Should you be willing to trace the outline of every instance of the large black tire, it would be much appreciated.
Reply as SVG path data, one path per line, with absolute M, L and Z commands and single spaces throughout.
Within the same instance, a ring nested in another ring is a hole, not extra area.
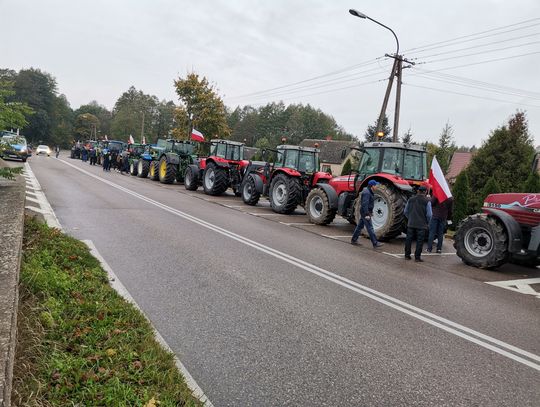
M 135 160 L 131 160 L 130 165 L 129 171 L 131 176 L 137 176 L 137 172 L 138 170 L 137 161 Z
M 496 218 L 483 214 L 476 214 L 468 217 L 460 223 L 454 237 L 454 246 L 456 253 L 462 260 L 465 264 L 476 267 L 488 269 L 495 268 L 508 261 L 509 257 L 508 248 L 508 239 L 506 231 L 504 227 Z
M 246 180 L 243 185 L 241 193 L 242 199 L 245 204 L 253 206 L 257 204 L 260 198 L 261 194 L 257 191 L 256 187 L 255 180 L 252 175 L 248 175 Z
M 269 196 L 271 207 L 274 212 L 282 214 L 289 214 L 293 212 L 300 203 L 302 194 L 300 180 L 294 177 L 290 177 L 284 174 L 279 174 L 272 179 L 270 187 Z
M 306 199 L 305 209 L 310 222 L 319 225 L 328 225 L 333 221 L 336 215 L 336 208 L 331 208 L 327 193 L 321 188 L 313 188 L 309 193 Z
M 184 180 L 184 185 L 186 190 L 194 191 L 197 190 L 199 181 L 198 178 L 198 172 L 194 172 L 196 171 L 191 167 L 187 167 Z
M 226 170 L 222 168 L 217 166 L 213 163 L 209 163 L 206 167 L 203 174 L 203 184 L 204 192 L 209 195 L 214 195 L 214 196 L 223 194 L 228 188 L 228 178 Z
M 391 185 L 380 183 L 374 191 L 374 207 L 372 221 L 373 228 L 378 240 L 383 241 L 387 241 L 400 235 L 403 231 L 403 226 L 405 219 L 404 211 L 406 200 L 403 194 L 395 187 Z M 361 195 L 356 199 L 355 206 L 355 216 L 357 223 L 360 218 L 360 213 Z
M 150 164 L 148 176 L 151 180 L 156 181 L 160 180 L 159 179 L 159 162 L 154 160 L 155 161 L 151 161 Z
M 142 159 L 140 159 L 137 163 L 137 177 L 144 178 L 146 178 L 148 175 L 150 164 L 150 162 L 146 160 Z
M 168 162 L 165 156 L 162 156 L 159 161 L 158 168 L 158 176 L 161 183 L 167 184 L 171 184 L 175 181 L 176 175 L 176 166 Z

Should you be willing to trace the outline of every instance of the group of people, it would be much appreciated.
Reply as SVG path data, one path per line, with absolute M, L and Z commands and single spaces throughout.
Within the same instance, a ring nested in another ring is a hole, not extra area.
M 123 150 L 121 153 L 115 150 L 104 149 L 102 153 L 102 165 L 104 171 L 109 172 L 112 168 L 122 174 L 129 172 L 129 154 L 127 150 Z
M 428 233 L 427 252 L 431 253 L 433 249 L 433 241 L 437 239 L 436 253 L 442 253 L 442 247 L 447 220 L 452 217 L 452 198 L 447 199 L 443 202 L 439 202 L 435 197 L 431 198 L 427 196 L 427 188 L 424 186 L 420 186 L 416 194 L 408 200 L 404 210 L 405 215 L 407 219 L 407 228 L 405 246 L 405 260 L 412 260 L 411 254 L 412 242 L 416 241 L 414 256 L 416 262 L 423 262 L 422 256 L 426 230 Z M 358 239 L 363 228 L 365 227 L 374 249 L 381 248 L 384 244 L 378 241 L 373 228 L 372 219 L 374 207 L 374 191 L 380 183 L 374 180 L 370 180 L 367 185 L 362 191 L 360 197 L 360 218 L 354 231 L 351 240 L 351 245 L 358 245 Z

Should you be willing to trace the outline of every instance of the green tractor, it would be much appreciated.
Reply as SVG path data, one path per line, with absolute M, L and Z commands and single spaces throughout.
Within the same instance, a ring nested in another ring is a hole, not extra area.
M 129 173 L 133 176 L 138 176 L 138 162 L 147 149 L 147 145 L 143 144 L 135 143 L 130 143 L 127 148 L 129 153 L 129 159 L 128 157 L 129 165 Z
M 183 183 L 185 175 L 186 168 L 196 160 L 197 156 L 196 152 L 198 143 L 193 141 L 179 140 L 170 139 L 164 140 L 159 139 L 157 143 L 157 147 L 162 147 L 163 149 L 154 166 L 157 173 L 157 180 L 165 184 L 171 184 L 175 181 Z

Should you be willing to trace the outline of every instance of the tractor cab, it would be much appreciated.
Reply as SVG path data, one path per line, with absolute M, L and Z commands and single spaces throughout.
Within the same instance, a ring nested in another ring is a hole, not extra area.
M 192 155 L 195 149 L 196 143 L 191 141 L 170 139 L 165 140 L 159 139 L 157 145 L 163 148 L 164 151 L 169 152 L 175 153 L 181 156 L 187 156 Z
M 277 149 L 276 159 L 274 163 L 274 168 L 287 168 L 298 171 L 302 174 L 313 174 L 319 170 L 319 150 L 314 148 L 306 147 L 283 145 L 279 145 Z
M 227 161 L 244 161 L 244 143 L 237 142 L 229 140 L 213 139 L 215 140 L 211 140 L 210 156 L 217 157 Z

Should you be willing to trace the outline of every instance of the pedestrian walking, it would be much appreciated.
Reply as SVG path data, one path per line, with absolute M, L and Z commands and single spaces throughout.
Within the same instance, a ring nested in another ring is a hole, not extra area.
M 123 150 L 121 154 L 121 164 L 120 171 L 122 175 L 124 172 L 128 173 L 129 171 L 129 154 L 127 150 Z
M 108 172 L 110 169 L 111 162 L 110 161 L 110 154 L 108 150 L 104 150 L 103 153 L 103 170 Z
M 411 258 L 411 250 L 412 240 L 416 237 L 415 258 L 416 263 L 425 261 L 421 257 L 425 235 L 425 233 L 432 216 L 431 201 L 426 197 L 427 189 L 425 186 L 420 186 L 416 195 L 409 199 L 406 204 L 404 212 L 407 219 L 407 231 L 405 247 L 405 259 L 410 260 Z
M 86 147 L 87 146 L 83 146 L 81 151 L 82 159 L 83 162 L 86 162 L 88 157 L 88 151 Z
M 90 165 L 96 165 L 97 161 L 97 154 L 96 149 L 92 147 L 89 152 Z
M 360 195 L 360 218 L 354 231 L 351 240 L 351 244 L 358 245 L 358 239 L 363 228 L 365 227 L 374 248 L 380 248 L 384 244 L 378 241 L 372 225 L 372 220 L 374 205 L 374 188 L 375 190 L 380 183 L 374 180 L 370 180 L 367 185 L 362 191 Z
M 433 215 L 429 224 L 429 233 L 427 247 L 427 251 L 432 252 L 434 238 L 437 238 L 437 243 L 436 252 L 441 254 L 445 229 L 449 218 L 452 218 L 453 200 L 451 197 L 440 203 L 435 196 L 431 199 L 432 211 Z
M 55 157 L 57 158 L 59 157 L 60 147 L 57 145 L 55 148 Z

